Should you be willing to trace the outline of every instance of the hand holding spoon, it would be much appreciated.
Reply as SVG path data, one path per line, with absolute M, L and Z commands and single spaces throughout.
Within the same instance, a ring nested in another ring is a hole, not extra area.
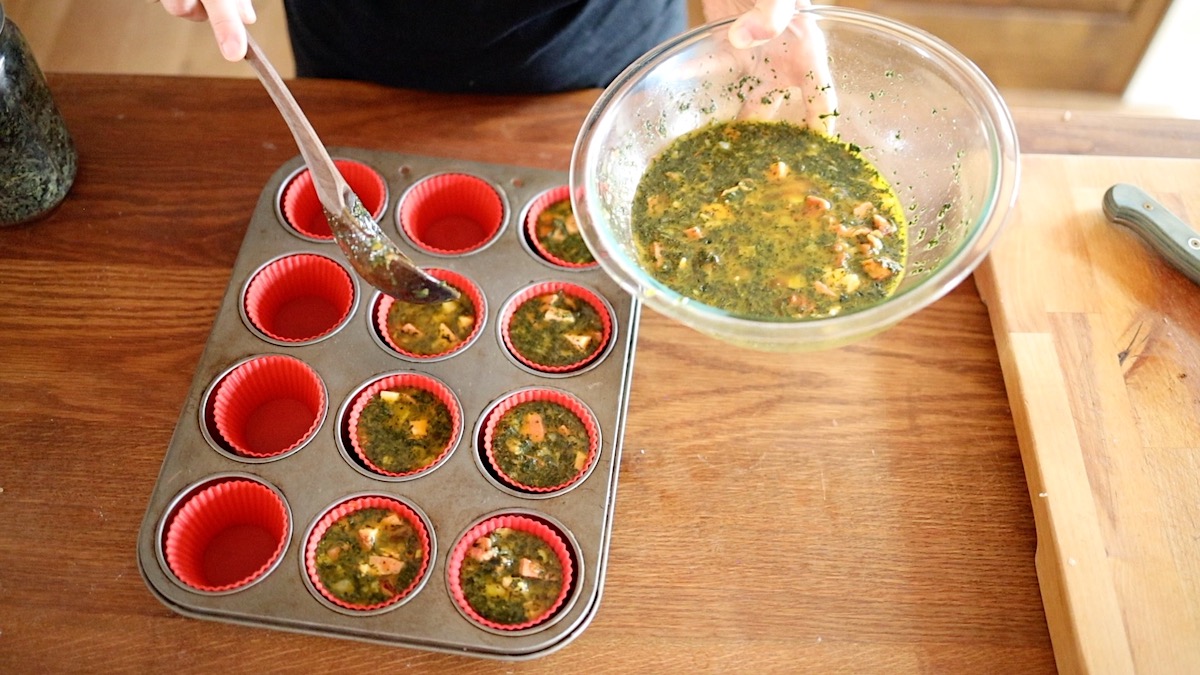
M 253 68 L 288 125 L 313 179 L 313 183 L 331 229 L 337 242 L 356 271 L 371 285 L 402 302 L 421 304 L 442 302 L 458 297 L 458 292 L 419 268 L 389 239 L 346 182 L 304 114 L 268 59 L 249 34 L 246 59 Z

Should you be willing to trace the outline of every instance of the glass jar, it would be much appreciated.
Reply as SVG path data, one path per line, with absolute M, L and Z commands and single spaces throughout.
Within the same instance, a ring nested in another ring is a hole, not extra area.
M 0 4 L 0 226 L 29 222 L 47 214 L 64 199 L 74 180 L 77 166 L 76 151 L 65 124 L 52 99 L 44 78 L 22 33 L 6 16 Z

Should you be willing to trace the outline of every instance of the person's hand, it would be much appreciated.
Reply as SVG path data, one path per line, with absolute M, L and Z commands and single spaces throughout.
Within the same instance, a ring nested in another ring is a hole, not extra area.
M 247 33 L 244 25 L 256 22 L 256 16 L 251 0 L 159 0 L 166 11 L 175 16 L 196 21 L 209 21 L 220 50 L 225 59 L 232 61 L 239 61 L 245 57 L 247 49 Z
M 706 20 L 711 21 L 732 16 L 738 17 L 729 27 L 728 38 L 731 45 L 740 50 L 750 50 L 761 47 L 767 51 L 762 58 L 739 58 L 745 71 L 758 77 L 763 83 L 781 83 L 771 96 L 747 98 L 739 117 L 765 119 L 790 116 L 795 103 L 803 102 L 803 123 L 811 128 L 832 133 L 837 112 L 837 101 L 829 68 L 825 38 L 812 17 L 807 15 L 796 16 L 796 8 L 812 6 L 809 0 L 703 0 L 702 4 Z

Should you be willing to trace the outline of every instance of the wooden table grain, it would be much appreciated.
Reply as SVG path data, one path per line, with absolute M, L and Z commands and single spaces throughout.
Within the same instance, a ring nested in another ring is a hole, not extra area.
M 732 349 L 647 311 L 642 315 L 607 576 L 599 611 L 591 625 L 562 651 L 529 662 L 503 663 L 181 617 L 154 599 L 138 574 L 135 541 L 149 496 L 262 185 L 296 151 L 285 125 L 254 81 L 52 74 L 49 83 L 78 145 L 81 169 L 68 201 L 41 222 L 0 232 L 0 672 L 441 672 L 947 672 L 1053 673 L 1055 665 L 1034 567 L 1035 532 L 1014 429 L 986 309 L 970 280 L 931 307 L 872 340 L 825 353 L 783 356 Z M 294 93 L 328 144 L 566 170 L 575 134 L 597 92 L 537 97 L 447 96 L 331 81 L 296 81 Z M 1023 146 L 1036 152 L 1198 155 L 1200 123 L 1017 109 Z

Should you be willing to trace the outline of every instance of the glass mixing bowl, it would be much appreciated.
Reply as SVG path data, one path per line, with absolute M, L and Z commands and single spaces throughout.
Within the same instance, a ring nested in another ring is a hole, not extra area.
M 606 88 L 586 118 L 574 148 L 569 175 L 574 210 L 582 232 L 601 267 L 621 286 L 653 309 L 703 333 L 734 344 L 763 350 L 796 351 L 835 347 L 876 334 L 939 299 L 965 279 L 983 259 L 1002 227 L 1015 199 L 1019 171 L 1017 138 L 1011 116 L 996 89 L 975 65 L 943 41 L 923 31 L 871 13 L 833 6 L 798 9 L 794 23 L 823 34 L 836 106 L 831 133 L 854 146 L 888 179 L 906 209 L 909 253 L 902 281 L 890 299 L 866 309 L 827 318 L 764 322 L 739 317 L 683 296 L 654 279 L 638 262 L 630 222 L 631 207 L 640 178 L 651 160 L 676 137 L 714 122 L 766 116 L 803 123 L 807 97 L 779 95 L 806 82 L 813 72 L 785 66 L 800 53 L 793 32 L 753 49 L 735 50 L 726 38 L 732 19 L 707 24 L 667 41 L 633 63 Z

